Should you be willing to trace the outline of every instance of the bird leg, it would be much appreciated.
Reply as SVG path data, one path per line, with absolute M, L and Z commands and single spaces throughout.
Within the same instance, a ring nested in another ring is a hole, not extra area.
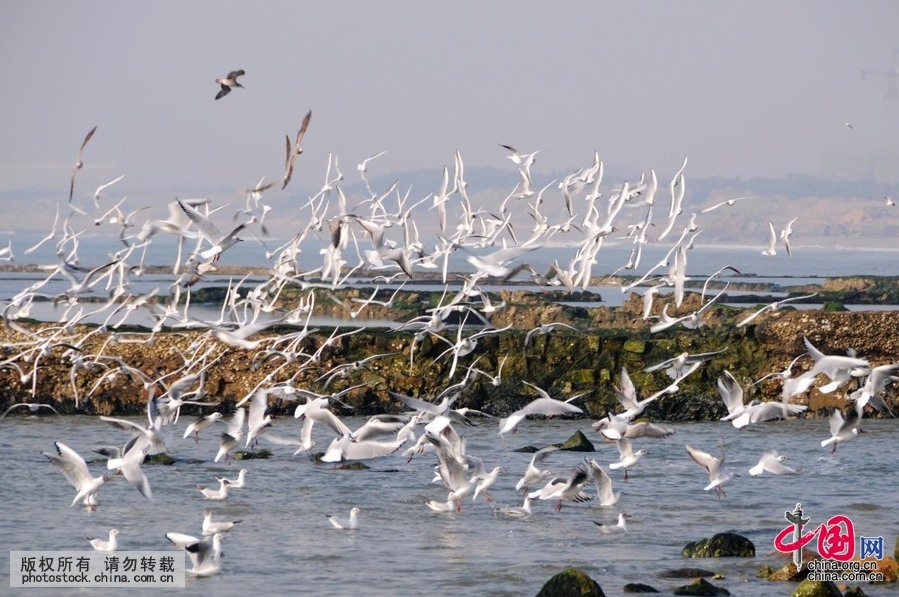
M 556 512 L 560 512 L 560 511 L 562 507 L 562 500 L 560 499 L 557 504 L 554 510 Z

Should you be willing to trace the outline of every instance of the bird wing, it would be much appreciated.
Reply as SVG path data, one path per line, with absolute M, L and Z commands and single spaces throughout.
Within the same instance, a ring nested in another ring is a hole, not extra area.
M 708 453 L 691 447 L 691 446 L 685 444 L 686 451 L 688 452 L 689 456 L 711 476 L 715 473 L 720 465 L 720 460 Z
M 44 454 L 50 461 L 54 465 L 62 472 L 65 477 L 74 488 L 79 491 L 87 484 L 91 483 L 93 479 L 84 460 L 79 454 L 69 447 L 61 442 L 53 442 L 57 452 L 56 455 L 44 452 Z

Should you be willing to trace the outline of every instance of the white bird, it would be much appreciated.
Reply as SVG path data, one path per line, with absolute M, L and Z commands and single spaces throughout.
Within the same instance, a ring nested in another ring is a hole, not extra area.
M 546 391 L 524 380 L 523 383 L 535 389 L 542 396 L 534 400 L 505 418 L 500 419 L 499 435 L 515 431 L 518 425 L 529 415 L 536 415 L 549 416 L 579 414 L 583 413 L 582 409 L 569 403 L 587 393 L 578 394 L 564 401 L 552 398 Z
M 805 405 L 788 404 L 781 401 L 768 401 L 766 402 L 754 402 L 747 406 L 741 415 L 733 418 L 732 423 L 735 428 L 742 429 L 750 424 L 774 420 L 783 419 L 787 419 L 789 415 L 795 415 L 803 412 L 809 408 Z
M 488 502 L 493 502 L 494 498 L 487 493 L 487 490 L 491 488 L 498 479 L 499 474 L 507 471 L 504 467 L 496 466 L 490 471 L 478 477 L 477 476 L 478 482 L 475 488 L 473 499 L 474 501 L 479 495 L 483 494 Z
M 246 436 L 245 447 L 249 447 L 252 442 L 272 425 L 271 415 L 264 414 L 267 408 L 268 389 L 260 389 L 255 392 L 250 403 L 249 412 L 247 420 L 248 428 L 248 432 Z
M 880 395 L 889 384 L 899 380 L 899 363 L 878 366 L 871 369 L 862 387 L 850 394 L 850 398 L 854 400 L 860 416 L 863 412 L 865 406 L 870 404 L 875 410 L 888 412 L 892 416 L 894 415 Z
M 558 446 L 548 446 L 534 452 L 525 473 L 515 486 L 516 491 L 521 491 L 528 492 L 529 486 L 544 479 L 552 474 L 552 470 L 539 468 L 540 466 L 550 453 L 558 450 Z
M 109 531 L 108 541 L 100 538 L 93 538 L 89 536 L 87 538 L 95 551 L 108 552 L 113 552 L 117 550 L 117 536 L 120 532 L 114 528 Z
M 325 514 L 328 520 L 334 528 L 342 530 L 354 530 L 358 528 L 358 514 L 362 511 L 357 507 L 353 507 L 350 512 L 348 519 L 339 519 L 329 514 Z
M 578 503 L 593 500 L 591 496 L 582 491 L 583 486 L 588 482 L 589 476 L 585 466 L 579 465 L 568 477 L 555 477 L 551 479 L 540 489 L 528 494 L 529 499 L 546 500 L 558 500 L 554 510 L 557 512 L 561 510 L 562 502 L 566 500 Z
M 217 260 L 223 252 L 242 240 L 236 235 L 247 226 L 245 222 L 240 224 L 224 235 L 213 222 L 193 207 L 177 199 L 178 204 L 190 220 L 197 228 L 202 236 L 212 247 L 199 253 L 200 258 Z
M 223 458 L 228 460 L 230 452 L 238 446 L 240 440 L 244 435 L 243 427 L 246 416 L 246 410 L 242 407 L 238 407 L 229 422 L 227 431 L 221 434 L 220 439 L 220 446 L 213 462 L 218 462 Z
M 817 296 L 817 292 L 812 294 L 799 296 L 789 297 L 773 302 L 756 311 L 746 318 L 737 323 L 738 328 L 745 326 L 764 313 L 770 311 L 777 311 L 785 304 L 790 302 L 808 299 Z
M 71 507 L 80 501 L 90 509 L 96 505 L 96 494 L 99 490 L 111 477 L 106 475 L 95 477 L 91 475 L 83 458 L 71 448 L 61 442 L 53 442 L 58 454 L 42 453 L 49 459 L 52 464 L 58 468 L 69 482 L 76 490 L 76 495 L 72 502 Z
M 793 230 L 792 226 L 799 217 L 795 217 L 789 221 L 785 228 L 781 231 L 780 236 L 782 240 L 783 244 L 788 256 L 792 257 L 791 248 L 789 238 L 792 234 Z
M 710 212 L 720 207 L 727 206 L 732 206 L 738 201 L 749 199 L 758 199 L 758 196 L 744 196 L 730 199 L 720 202 L 709 207 L 701 209 L 699 213 L 702 214 Z
M 231 529 L 235 525 L 241 522 L 241 520 L 229 521 L 212 521 L 212 511 L 208 509 L 203 511 L 202 535 L 207 536 L 225 532 Z
M 648 453 L 646 449 L 641 449 L 634 452 L 630 440 L 625 437 L 616 440 L 616 446 L 618 449 L 620 457 L 619 461 L 610 464 L 609 468 L 613 470 L 624 469 L 625 473 L 625 482 L 628 478 L 628 469 L 636 465 L 640 458 Z
M 735 477 L 740 476 L 734 473 L 723 474 L 722 468 L 725 460 L 725 457 L 722 444 L 722 456 L 719 458 L 715 457 L 708 453 L 685 445 L 686 450 L 693 460 L 708 473 L 710 483 L 704 487 L 705 492 L 714 489 L 719 500 L 722 496 L 727 497 L 727 495 L 722 486 L 729 482 Z
M 229 482 L 223 478 L 219 478 L 219 489 L 214 489 L 202 486 L 197 486 L 197 489 L 204 495 L 205 499 L 219 501 L 226 499 L 228 495 L 228 488 Z
M 627 527 L 626 520 L 627 516 L 625 513 L 621 512 L 618 517 L 618 521 L 616 525 L 609 525 L 596 521 L 592 521 L 594 525 L 596 525 L 601 532 L 609 534 L 614 533 L 627 533 Z
M 229 489 L 240 489 L 244 488 L 245 484 L 245 478 L 247 473 L 247 469 L 241 469 L 238 474 L 237 478 L 232 480 L 221 477 L 215 477 L 219 481 L 226 481 L 229 486 Z
M 221 567 L 222 547 L 223 534 L 219 533 L 214 534 L 210 540 L 204 540 L 184 534 L 170 532 L 165 535 L 173 544 L 186 551 L 192 563 L 192 567 L 187 572 L 196 576 L 207 576 L 218 573 Z
M 686 376 L 684 372 L 687 370 L 687 365 L 692 365 L 701 363 L 710 360 L 715 356 L 725 351 L 725 348 L 719 351 L 704 353 L 691 354 L 684 352 L 677 356 L 648 367 L 643 370 L 646 372 L 652 372 L 666 368 L 666 373 L 673 379 L 677 380 L 682 379 Z
M 853 438 L 864 431 L 860 428 L 860 418 L 856 409 L 851 409 L 844 419 L 840 409 L 835 409 L 829 419 L 829 423 L 831 438 L 821 441 L 821 446 L 825 447 L 829 445 L 833 446 L 831 453 L 835 453 L 838 445 Z
M 783 461 L 786 460 L 786 456 L 780 455 L 774 450 L 769 449 L 764 451 L 757 464 L 748 470 L 751 476 L 760 476 L 766 471 L 774 475 L 787 474 L 797 474 L 796 470 L 783 464 Z
M 577 328 L 561 322 L 557 322 L 553 323 L 540 323 L 537 327 L 530 330 L 526 335 L 524 343 L 526 349 L 529 345 L 534 335 L 547 335 L 555 329 L 562 327 L 578 332 Z
M 718 377 L 717 386 L 720 395 L 728 411 L 728 415 L 719 419 L 723 421 L 731 421 L 744 414 L 747 407 L 743 401 L 744 391 L 742 387 L 733 375 L 728 370 L 724 370 L 722 375 Z
M 611 506 L 617 503 L 620 496 L 620 492 L 617 493 L 613 492 L 612 481 L 610 477 L 601 466 L 594 459 L 586 460 L 592 478 L 597 491 L 598 506 L 603 507 Z
M 525 496 L 522 506 L 505 507 L 497 508 L 493 511 L 495 515 L 513 518 L 520 518 L 532 516 L 531 502 L 534 501 L 529 496 Z
M 623 438 L 632 439 L 642 437 L 648 437 L 657 438 L 668 437 L 674 433 L 674 429 L 662 427 L 645 421 L 636 423 L 632 423 L 630 418 L 623 415 L 610 414 L 606 417 L 592 424 L 594 430 L 601 433 L 606 438 L 613 441 Z
M 195 443 L 198 444 L 199 432 L 208 428 L 221 419 L 223 416 L 220 412 L 215 412 L 203 417 L 200 417 L 192 423 L 188 425 L 183 436 L 184 440 L 192 434 L 195 434 Z
M 776 255 L 776 249 L 777 235 L 774 226 L 772 222 L 768 221 L 769 235 L 768 243 L 767 248 L 763 250 L 761 254 L 767 256 L 772 256 Z
M 855 377 L 860 377 L 867 374 L 871 367 L 867 360 L 849 356 L 839 355 L 826 355 L 812 345 L 808 338 L 804 338 L 804 343 L 809 354 L 816 361 L 812 368 L 799 376 L 785 380 L 783 386 L 783 399 L 787 400 L 809 389 L 813 384 L 817 376 L 823 373 L 830 378 L 831 382 L 819 387 L 818 392 L 829 393 L 834 391 Z

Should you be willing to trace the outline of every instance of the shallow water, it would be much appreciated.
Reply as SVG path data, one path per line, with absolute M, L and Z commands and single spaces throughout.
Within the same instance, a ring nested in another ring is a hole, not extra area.
M 88 459 L 95 445 L 123 443 L 123 434 L 93 417 L 49 417 L 0 420 L 0 448 L 6 456 L 1 487 L 0 534 L 10 550 L 78 550 L 90 548 L 84 536 L 105 535 L 113 525 L 120 530 L 120 550 L 170 549 L 164 533 L 170 531 L 199 535 L 202 509 L 211 507 L 217 519 L 243 519 L 225 538 L 223 571 L 212 578 L 187 578 L 187 588 L 215 595 L 243 595 L 263 589 L 274 594 L 394 595 L 415 592 L 443 595 L 535 595 L 547 578 L 569 566 L 581 567 L 600 584 L 607 595 L 620 595 L 626 582 L 645 582 L 666 593 L 687 581 L 657 577 L 658 572 L 693 565 L 723 573 L 726 578 L 711 581 L 737 595 L 789 594 L 795 585 L 771 584 L 755 577 L 762 565 L 782 566 L 789 560 L 773 550 L 773 536 L 787 525 L 783 513 L 800 501 L 813 526 L 839 513 L 852 518 L 857 536 L 884 536 L 886 554 L 891 554 L 899 526 L 895 500 L 899 486 L 895 463 L 899 421 L 865 420 L 866 433 L 840 447 L 834 456 L 819 443 L 829 435 L 826 420 L 797 420 L 764 424 L 739 432 L 727 423 L 671 424 L 677 433 L 667 438 L 635 440 L 635 445 L 650 450 L 624 482 L 621 471 L 611 471 L 615 490 L 623 492 L 618 504 L 610 508 L 567 504 L 556 514 L 551 503 L 536 502 L 531 518 L 513 519 L 497 516 L 488 502 L 466 500 L 461 512 L 438 514 L 425 507 L 426 500 L 445 500 L 446 490 L 432 483 L 434 456 L 418 456 L 408 464 L 398 455 L 370 462 L 371 471 L 342 471 L 292 454 L 292 448 L 261 443 L 275 452 L 272 459 L 213 464 L 217 433 L 203 432 L 199 445 L 180 437 L 191 418 L 183 417 L 166 441 L 171 454 L 180 460 L 172 466 L 145 466 L 155 497 L 148 502 L 121 478 L 110 482 L 101 491 L 96 512 L 69 506 L 75 492 L 40 452 L 53 450 L 53 440 L 63 441 Z M 498 506 L 520 506 L 521 498 L 514 489 L 531 456 L 513 449 L 561 442 L 580 429 L 598 446 L 592 456 L 605 467 L 618 458 L 614 445 L 601 443 L 586 420 L 525 421 L 516 433 L 500 440 L 494 421 L 458 430 L 467 438 L 467 452 L 509 469 L 491 490 Z M 685 543 L 725 531 L 736 531 L 756 545 L 755 559 L 686 560 L 679 555 Z M 685 444 L 719 455 L 719 437 L 726 445 L 727 467 L 743 475 L 726 486 L 726 500 L 704 491 L 708 476 L 685 454 Z M 801 474 L 752 478 L 747 472 L 765 448 L 777 448 Z M 205 501 L 195 485 L 214 485 L 216 475 L 235 476 L 240 468 L 248 468 L 247 486 L 220 502 Z M 354 505 L 362 509 L 358 531 L 332 529 L 324 513 L 345 517 Z M 583 452 L 552 453 L 546 464 L 565 475 L 584 458 Z M 627 535 L 602 535 L 591 521 L 615 523 L 620 510 L 629 514 Z M 299 422 L 287 418 L 275 421 L 274 433 L 298 436 Z M 897 594 L 896 586 L 864 586 L 867 595 Z M 331 432 L 315 427 L 316 451 L 326 448 Z M 8 587 L 8 562 L 1 562 L 0 587 Z M 93 474 L 101 474 L 102 462 L 89 464 Z M 351 428 L 362 421 L 351 417 Z

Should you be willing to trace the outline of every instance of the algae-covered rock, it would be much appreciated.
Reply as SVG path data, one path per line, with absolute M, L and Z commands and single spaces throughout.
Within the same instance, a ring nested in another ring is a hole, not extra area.
M 688 578 L 711 577 L 715 576 L 716 573 L 712 571 L 700 568 L 688 567 L 681 568 L 664 571 L 657 575 L 663 578 L 677 578 L 681 579 Z
M 623 593 L 659 593 L 659 591 L 652 586 L 640 583 L 627 583 L 623 588 Z
M 599 584 L 583 571 L 575 568 L 569 568 L 555 575 L 546 582 L 536 597 L 601 597 L 605 596 Z
M 260 450 L 252 451 L 237 451 L 232 455 L 232 459 L 237 460 L 270 459 L 273 454 L 271 450 L 265 449 Z
M 769 566 L 764 566 L 759 572 L 757 576 L 772 581 L 791 581 L 798 582 L 806 579 L 809 572 L 808 568 L 804 566 L 801 570 L 798 571 L 794 563 L 791 562 L 781 568 L 775 569 Z
M 803 580 L 791 595 L 791 597 L 842 597 L 842 593 L 832 581 L 817 581 Z
M 350 463 L 344 464 L 338 467 L 338 470 L 370 470 L 370 467 L 361 462 L 354 462 Z
M 674 590 L 674 595 L 703 596 L 730 595 L 730 592 L 724 588 L 716 586 L 700 577 L 688 584 L 680 587 Z
M 629 339 L 624 342 L 623 346 L 623 350 L 627 352 L 638 354 L 643 354 L 646 349 L 646 342 L 643 340 L 633 339 Z
M 559 446 L 559 450 L 590 452 L 595 452 L 595 447 L 594 446 L 579 429 L 575 433 Z
M 755 547 L 749 539 L 735 533 L 718 533 L 710 538 L 688 543 L 682 550 L 683 557 L 692 558 L 744 557 L 755 557 Z
M 177 461 L 177 460 L 168 454 L 164 453 L 157 453 L 159 454 L 147 455 L 144 460 L 144 464 L 172 465 Z

